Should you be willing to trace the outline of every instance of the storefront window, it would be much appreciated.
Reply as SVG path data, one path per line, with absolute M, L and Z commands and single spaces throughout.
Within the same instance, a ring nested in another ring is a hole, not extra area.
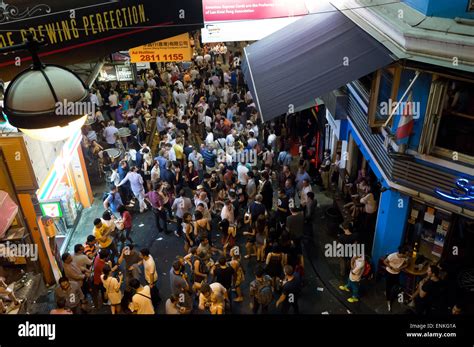
M 433 153 L 442 156 L 474 164 L 474 83 L 468 83 L 456 81 L 448 81 L 448 87 L 446 92 L 442 97 L 442 108 L 440 116 L 437 121 L 436 132 L 433 141 Z
M 445 244 L 448 233 L 451 227 L 452 217 L 451 213 L 414 201 L 412 204 L 408 221 L 405 242 L 416 251 L 419 257 L 422 256 L 424 259 L 434 263 L 438 262 L 442 256 L 445 249 Z

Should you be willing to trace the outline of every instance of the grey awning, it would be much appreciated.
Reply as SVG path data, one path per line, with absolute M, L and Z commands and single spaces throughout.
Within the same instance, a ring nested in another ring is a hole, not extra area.
M 259 41 L 245 48 L 245 57 L 242 68 L 247 83 L 262 117 L 266 121 L 287 113 L 291 104 L 296 109 L 320 96 L 340 87 L 353 80 L 357 79 L 393 62 L 396 58 L 391 56 L 391 52 L 336 9 L 330 5 L 330 7 L 304 17 Z

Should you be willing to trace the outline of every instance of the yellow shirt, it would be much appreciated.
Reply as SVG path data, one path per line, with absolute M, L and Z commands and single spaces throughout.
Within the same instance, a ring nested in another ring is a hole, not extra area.
M 111 236 L 107 236 L 107 238 L 105 242 L 103 242 L 100 240 L 108 229 L 106 225 L 104 224 L 102 224 L 102 226 L 100 228 L 94 227 L 93 234 L 96 238 L 101 248 L 104 248 L 109 247 L 113 240 Z
M 174 152 L 175 150 L 176 159 L 178 160 L 182 160 L 184 156 L 184 151 L 182 146 L 178 144 L 176 144 L 173 146 Z

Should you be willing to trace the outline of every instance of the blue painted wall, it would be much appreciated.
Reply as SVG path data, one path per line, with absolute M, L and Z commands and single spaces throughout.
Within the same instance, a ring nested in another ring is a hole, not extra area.
M 431 74 L 422 73 L 418 78 L 412 88 L 412 102 L 420 102 L 419 111 L 419 118 L 415 120 L 412 135 L 409 140 L 408 147 L 413 150 L 417 150 L 420 142 L 427 105 L 431 86 L 432 78 Z M 415 74 L 414 70 L 403 70 L 397 97 L 398 102 L 408 87 Z M 399 110 L 394 118 L 393 126 L 391 130 L 395 135 L 401 116 L 397 114 L 403 111 L 401 106 Z M 404 100 L 404 101 L 408 101 L 408 95 Z
M 407 4 L 418 11 L 428 16 L 450 18 L 460 17 L 463 18 L 474 18 L 474 11 L 467 12 L 468 4 L 469 0 L 402 0 Z
M 407 217 L 409 209 L 409 198 L 397 191 L 391 190 L 387 190 L 381 194 L 378 213 L 375 236 L 372 251 L 372 256 L 373 264 L 376 268 L 378 264 L 378 260 L 388 254 L 395 252 L 401 244 L 404 236 L 405 227 L 407 222 Z

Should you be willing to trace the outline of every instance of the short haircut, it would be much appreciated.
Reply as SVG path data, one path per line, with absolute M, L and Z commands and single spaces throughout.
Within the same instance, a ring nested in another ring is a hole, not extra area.
M 56 301 L 56 304 L 59 309 L 64 309 L 66 306 L 66 298 L 64 297 L 58 297 Z
M 181 262 L 178 260 L 177 260 L 173 262 L 172 266 L 175 271 L 179 271 L 181 268 Z
M 315 196 L 313 192 L 308 192 L 307 195 L 307 197 L 311 199 L 312 200 L 314 200 Z
M 134 278 L 132 278 L 129 283 L 130 287 L 134 289 L 138 289 L 140 286 L 140 281 L 138 279 Z
M 254 273 L 256 277 L 260 278 L 263 277 L 263 276 L 265 272 L 264 268 L 262 266 L 258 266 L 255 271 Z
M 101 259 L 105 259 L 109 256 L 109 252 L 105 249 L 101 249 L 99 252 L 99 258 Z
M 69 282 L 69 280 L 66 276 L 64 276 L 62 277 L 58 280 L 59 285 L 60 284 L 65 282 Z
M 285 265 L 284 267 L 284 271 L 285 275 L 290 276 L 292 276 L 294 274 L 294 270 L 292 266 L 290 265 Z
M 81 244 L 76 244 L 74 247 L 74 252 L 77 253 L 82 249 L 85 247 Z
M 100 224 L 101 223 L 101 219 L 100 218 L 96 218 L 93 222 L 94 226 L 96 226 Z
M 86 241 L 88 243 L 96 241 L 96 237 L 93 235 L 88 235 Z
M 225 265 L 226 263 L 226 258 L 225 256 L 221 256 L 218 261 L 219 265 Z
M 70 255 L 71 254 L 67 252 L 63 254 L 61 258 L 64 263 Z
M 150 254 L 150 252 L 148 248 L 144 248 L 140 250 L 140 253 L 144 256 L 149 256 Z
M 201 293 L 205 295 L 211 293 L 212 290 L 211 289 L 210 285 L 207 283 L 205 283 L 201 286 L 200 291 Z

